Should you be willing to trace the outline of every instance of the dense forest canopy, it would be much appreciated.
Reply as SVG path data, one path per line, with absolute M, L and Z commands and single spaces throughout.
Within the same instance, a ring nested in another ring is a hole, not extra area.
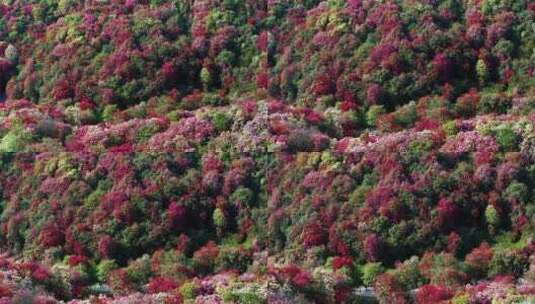
M 535 3 L 525 0 L 173 0 L 0 0 L 0 249 L 0 303 L 302 303 L 530 303 L 535 300 L 535 19 Z

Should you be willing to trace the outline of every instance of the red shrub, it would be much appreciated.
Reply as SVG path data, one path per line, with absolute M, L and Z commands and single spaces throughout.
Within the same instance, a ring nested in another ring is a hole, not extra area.
M 61 230 L 55 225 L 52 224 L 45 227 L 41 230 L 40 237 L 40 241 L 43 247 L 52 247 L 62 245 L 65 239 L 65 236 L 62 230 Z
M 451 232 L 448 236 L 448 240 L 447 249 L 449 253 L 455 254 L 457 251 L 457 250 L 459 247 L 461 240 L 460 236 L 455 232 Z
M 300 289 L 302 289 L 306 288 L 310 286 L 312 282 L 312 277 L 309 273 L 305 271 L 302 271 L 293 277 L 291 281 L 294 286 Z
M 75 266 L 81 264 L 82 264 L 88 261 L 88 259 L 86 256 L 78 255 L 72 255 L 71 257 L 70 255 L 68 262 L 70 266 Z
M 443 53 L 437 53 L 433 60 L 433 64 L 436 72 L 441 79 L 445 80 L 449 79 L 453 70 L 453 64 L 451 60 Z
M 420 304 L 430 304 L 441 303 L 442 301 L 446 301 L 452 298 L 454 294 L 451 290 L 446 287 L 428 284 L 423 286 L 419 288 L 416 295 L 417 303 Z
M 405 297 L 405 293 L 398 282 L 395 277 L 390 274 L 386 273 L 386 274 L 379 275 L 375 281 L 374 288 L 382 304 L 383 303 L 404 304 L 409 303 Z
M 158 277 L 151 279 L 151 280 L 148 285 L 148 289 L 149 293 L 158 293 L 171 291 L 175 289 L 179 286 L 177 282 L 170 278 L 164 277 Z
M 316 223 L 312 223 L 307 225 L 304 229 L 303 234 L 303 242 L 306 248 L 322 245 L 328 241 L 327 236 L 327 232 L 322 225 Z
M 172 202 L 169 207 L 168 210 L 168 214 L 167 214 L 169 226 L 173 229 L 180 229 L 184 227 L 186 223 L 187 215 L 187 210 L 185 207 L 181 205 L 176 202 Z
M 111 258 L 114 254 L 117 248 L 117 244 L 116 243 L 112 238 L 111 236 L 106 235 L 101 237 L 98 243 L 98 251 L 102 258 Z
M 312 277 L 308 272 L 295 265 L 288 265 L 282 268 L 273 270 L 272 269 L 271 273 L 280 280 L 287 282 L 291 284 L 295 287 L 299 289 L 303 289 L 310 286 L 313 282 Z
M 325 95 L 333 94 L 334 93 L 336 89 L 335 84 L 333 80 L 330 76 L 326 74 L 321 74 L 316 80 L 312 87 L 314 94 L 318 96 Z
M 493 255 L 493 251 L 488 243 L 484 242 L 478 247 L 472 250 L 465 258 L 466 263 L 475 271 L 481 273 L 485 273 L 492 259 Z
M 215 242 L 211 241 L 209 241 L 206 245 L 202 247 L 194 253 L 194 259 L 202 265 L 209 265 L 213 263 L 217 258 L 219 254 L 219 248 Z
M 384 248 L 382 240 L 375 234 L 369 234 L 364 241 L 364 250 L 367 256 L 369 261 L 375 261 L 379 260 L 381 255 Z
M 52 94 L 55 100 L 59 100 L 66 99 L 72 97 L 74 91 L 70 83 L 66 80 L 61 80 L 63 81 L 58 82 L 54 88 Z
M 265 52 L 267 51 L 269 39 L 269 32 L 265 31 L 258 36 L 256 43 L 256 46 L 260 51 Z
M 442 198 L 439 202 L 437 209 L 438 209 L 439 223 L 444 227 L 450 227 L 455 221 L 460 211 L 456 204 L 452 201 L 451 200 L 446 198 Z
M 343 257 L 337 257 L 333 258 L 332 265 L 334 270 L 340 269 L 341 268 L 345 266 L 351 267 L 353 264 L 352 258 L 347 256 Z

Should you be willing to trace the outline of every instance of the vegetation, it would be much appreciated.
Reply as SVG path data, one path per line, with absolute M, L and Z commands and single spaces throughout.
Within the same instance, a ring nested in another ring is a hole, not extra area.
M 97 301 L 101 303 L 358 303 L 375 300 L 384 303 L 529 303 L 535 300 L 535 4 L 525 0 L 444 1 L 366 0 L 287 1 L 129 0 L 91 1 L 0 0 L 0 249 L 0 303 L 44 303 Z

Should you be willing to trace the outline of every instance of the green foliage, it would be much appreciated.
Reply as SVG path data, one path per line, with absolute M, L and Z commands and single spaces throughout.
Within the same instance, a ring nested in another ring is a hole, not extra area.
M 210 71 L 205 67 L 201 69 L 200 76 L 201 81 L 203 84 L 206 90 L 208 90 L 212 83 L 212 75 Z
M 530 191 L 527 185 L 521 182 L 515 181 L 513 181 L 507 188 L 505 191 L 504 196 L 507 200 L 512 201 L 517 201 L 521 203 L 526 203 L 528 200 Z
M 215 128 L 218 132 L 227 131 L 229 130 L 232 125 L 233 120 L 232 119 L 227 113 L 218 111 L 212 114 L 211 117 L 212 122 Z
M 452 304 L 469 304 L 470 302 L 470 295 L 468 294 L 461 294 L 457 295 L 451 300 Z
M 519 254 L 502 250 L 495 253 L 490 263 L 489 276 L 493 277 L 497 275 L 512 275 L 516 277 L 520 277 L 528 268 L 530 262 L 524 257 Z
M 366 114 L 366 119 L 368 126 L 372 127 L 376 126 L 377 118 L 381 115 L 385 113 L 385 109 L 384 106 L 380 105 L 371 105 Z
M 219 228 L 224 228 L 226 225 L 227 221 L 224 213 L 220 208 L 216 208 L 213 213 L 213 217 L 212 215 L 213 221 L 215 226 Z
M 248 206 L 252 204 L 254 195 L 253 191 L 248 188 L 241 186 L 234 191 L 230 197 L 230 201 L 234 203 L 239 203 Z
M 412 126 L 417 119 L 418 117 L 416 109 L 416 103 L 414 102 L 410 102 L 410 103 L 398 109 L 395 113 L 395 122 L 400 126 L 406 128 Z
M 485 210 L 485 217 L 488 224 L 493 228 L 498 228 L 501 222 L 501 219 L 499 214 L 496 209 L 493 205 L 488 205 L 486 209 Z
M 227 303 L 260 304 L 268 302 L 262 295 L 261 287 L 256 284 L 251 285 L 243 286 L 238 285 L 232 286 L 223 292 L 223 300 Z
M 487 93 L 482 95 L 481 99 L 477 106 L 477 110 L 479 114 L 483 114 L 496 113 L 502 114 L 507 112 L 511 105 L 510 99 L 502 94 L 491 93 Z
M 26 145 L 30 143 L 33 137 L 29 132 L 27 132 L 20 124 L 12 127 L 7 134 L 6 133 L 0 142 L 0 153 L 10 153 L 19 152 L 23 151 L 26 147 Z
M 197 294 L 200 287 L 196 281 L 188 281 L 190 282 L 185 282 L 179 289 L 180 293 L 182 296 L 184 300 L 194 300 Z
M 228 270 L 232 269 L 237 270 L 240 272 L 245 272 L 252 261 L 252 256 L 246 252 L 243 248 L 237 247 L 223 247 L 220 251 L 216 264 L 217 263 L 221 270 Z
M 117 111 L 117 105 L 106 105 L 103 110 L 101 115 L 104 122 L 108 122 L 112 120 L 113 118 L 114 113 Z
M 386 270 L 381 263 L 377 262 L 378 263 L 367 263 L 360 267 L 361 275 L 361 279 L 364 285 L 367 286 L 373 286 L 374 282 L 377 277 L 378 276 L 386 271 Z
M 520 138 L 516 133 L 511 127 L 512 126 L 504 126 L 502 127 L 497 129 L 496 132 L 496 139 L 503 151 L 517 151 Z
M 484 60 L 480 59 L 479 59 L 476 64 L 476 73 L 480 81 L 480 82 L 484 82 L 488 80 L 490 76 L 489 77 L 490 73 L 488 69 L 487 65 Z
M 113 260 L 109 260 L 105 259 L 99 262 L 96 267 L 96 273 L 97 279 L 101 282 L 106 282 L 110 275 L 111 271 L 117 269 L 118 267 L 117 263 Z
M 126 269 L 126 273 L 129 280 L 134 284 L 139 287 L 148 282 L 152 274 L 152 270 L 151 263 L 149 255 L 143 255 L 142 257 L 135 260 L 130 263 Z
M 458 132 L 457 124 L 455 120 L 450 120 L 442 125 L 443 130 L 445 131 L 448 136 L 452 136 L 457 134 Z

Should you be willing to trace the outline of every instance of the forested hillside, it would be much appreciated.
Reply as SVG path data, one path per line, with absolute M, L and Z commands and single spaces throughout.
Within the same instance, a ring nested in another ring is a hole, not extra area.
M 0 0 L 0 303 L 330 303 L 442 303 L 469 304 L 535 303 L 535 3 L 527 0 L 89 0 Z

